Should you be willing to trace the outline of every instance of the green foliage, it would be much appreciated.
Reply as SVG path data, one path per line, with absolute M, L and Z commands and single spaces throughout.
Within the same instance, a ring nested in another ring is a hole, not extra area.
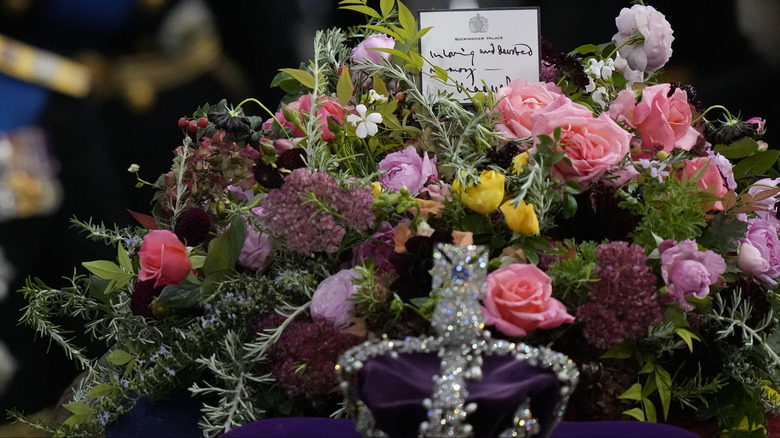
M 551 264 L 547 274 L 553 279 L 553 293 L 555 297 L 574 309 L 584 302 L 592 283 L 598 280 L 593 278 L 593 271 L 596 266 L 595 242 L 583 242 L 577 246 L 573 241 L 566 241 L 561 246 L 561 252 L 569 250 L 563 254 L 561 259 Z

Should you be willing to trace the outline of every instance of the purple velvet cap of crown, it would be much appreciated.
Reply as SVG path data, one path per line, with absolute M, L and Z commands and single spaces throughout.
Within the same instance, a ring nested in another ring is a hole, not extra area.
M 529 397 L 532 416 L 540 422 L 540 436 L 548 436 L 555 423 L 555 410 L 560 402 L 560 382 L 552 370 L 534 367 L 527 362 L 519 362 L 512 356 L 483 356 L 482 380 L 468 382 L 466 404 L 476 402 L 477 410 L 468 416 L 467 422 L 472 425 L 475 437 L 495 437 L 510 426 L 519 406 Z M 404 437 L 417 436 L 419 424 L 427 419 L 427 410 L 421 401 L 432 396 L 434 387 L 433 376 L 439 373 L 440 360 L 435 353 L 403 353 L 396 360 L 386 355 L 366 360 L 358 376 L 358 385 L 360 397 L 372 413 L 377 427 L 392 437 Z

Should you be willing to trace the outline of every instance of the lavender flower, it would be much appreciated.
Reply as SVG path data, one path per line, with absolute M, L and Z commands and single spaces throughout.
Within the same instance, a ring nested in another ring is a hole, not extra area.
M 337 251 L 348 226 L 359 231 L 363 231 L 374 225 L 375 217 L 370 208 L 374 198 L 370 190 L 340 188 L 333 177 L 323 172 L 312 173 L 309 169 L 302 168 L 295 170 L 285 178 L 285 182 L 279 189 L 271 190 L 263 201 L 263 211 L 269 229 L 275 234 L 282 237 L 290 249 L 308 256 L 317 251 Z
M 613 346 L 628 340 L 642 338 L 649 326 L 662 320 L 661 305 L 655 285 L 655 278 L 645 263 L 646 257 L 641 246 L 620 241 L 601 244 L 596 250 L 598 265 L 594 272 L 594 277 L 599 279 L 593 286 L 588 295 L 590 301 L 584 304 L 577 310 L 576 319 L 583 324 L 583 335 L 590 344 L 600 350 L 606 350 Z

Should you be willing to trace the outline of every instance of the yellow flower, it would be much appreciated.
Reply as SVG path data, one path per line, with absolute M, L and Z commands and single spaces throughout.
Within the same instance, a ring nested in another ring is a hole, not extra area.
M 481 214 L 489 214 L 495 210 L 500 204 L 504 197 L 504 175 L 492 170 L 483 170 L 477 184 L 468 186 L 464 191 L 456 179 L 453 185 L 453 189 L 459 193 L 461 201 L 469 208 Z
M 523 171 L 523 167 L 527 165 L 528 161 L 528 151 L 522 153 L 515 156 L 512 161 L 512 172 L 515 176 L 519 174 Z
M 378 182 L 373 182 L 372 187 L 372 193 L 375 199 L 379 199 L 380 196 L 383 190 L 381 184 Z
M 528 204 L 524 201 L 521 201 L 519 207 L 515 208 L 511 205 L 511 201 L 508 201 L 501 205 L 500 209 L 504 215 L 508 226 L 514 231 L 527 235 L 535 234 L 539 232 L 539 222 L 533 206 Z

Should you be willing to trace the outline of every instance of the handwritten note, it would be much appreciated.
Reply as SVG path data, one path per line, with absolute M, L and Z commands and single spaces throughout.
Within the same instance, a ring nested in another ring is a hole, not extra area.
M 472 94 L 479 92 L 496 91 L 516 78 L 524 78 L 532 82 L 538 81 L 540 65 L 539 8 L 524 8 L 451 10 L 428 10 L 419 12 L 420 28 L 433 27 L 421 40 L 421 54 L 435 65 L 445 70 L 449 77 L 449 85 L 429 76 L 435 76 L 433 68 L 426 64 L 422 78 L 422 87 L 424 92 L 449 91 L 462 101 L 468 101 L 467 93 Z

